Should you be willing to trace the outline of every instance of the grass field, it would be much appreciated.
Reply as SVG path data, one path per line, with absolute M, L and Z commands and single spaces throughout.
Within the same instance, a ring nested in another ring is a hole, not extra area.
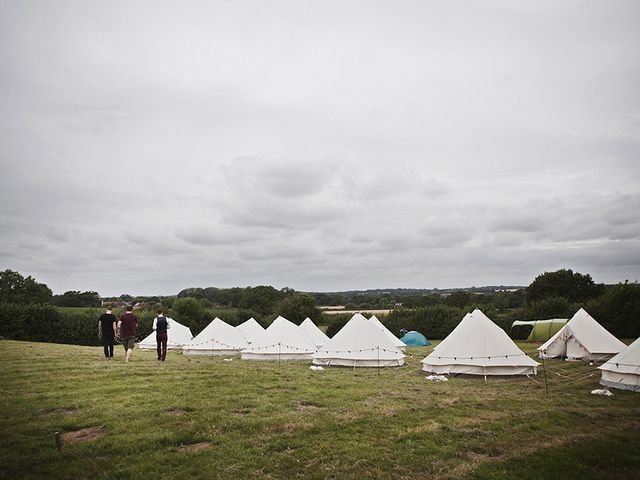
M 124 365 L 122 347 L 118 345 L 115 361 L 103 360 L 101 348 L 20 342 L 0 340 L 0 479 L 215 478 L 244 479 L 302 478 L 319 479 L 495 479 L 640 479 L 640 394 L 614 390 L 611 398 L 589 395 L 601 378 L 594 365 L 547 360 L 548 398 L 541 368 L 537 378 L 490 379 L 452 378 L 448 383 L 430 383 L 420 371 L 420 361 L 432 347 L 409 349 L 408 367 L 384 370 L 328 369 L 319 373 L 309 370 L 309 362 L 269 363 L 190 357 L 171 352 L 165 363 L 157 362 L 154 352 L 135 350 L 132 363 Z M 61 452 L 56 449 L 53 432 L 72 433 L 88 427 L 103 427 L 97 439 L 65 443 Z M 530 353 L 535 346 L 520 344 Z

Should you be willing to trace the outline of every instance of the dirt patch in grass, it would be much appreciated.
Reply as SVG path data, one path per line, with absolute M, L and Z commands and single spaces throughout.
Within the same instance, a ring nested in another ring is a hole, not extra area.
M 408 429 L 406 433 L 411 434 L 433 433 L 442 430 L 443 425 L 434 421 L 428 421 L 421 425 Z
M 178 451 L 183 452 L 197 452 L 211 448 L 213 444 L 209 442 L 199 442 L 194 444 L 184 445 L 178 448 Z
M 164 415 L 175 416 L 180 416 L 184 415 L 189 412 L 186 411 L 186 410 L 178 408 L 171 408 L 163 412 L 166 414 Z
M 263 427 L 262 432 L 268 434 L 272 434 L 276 433 L 283 434 L 289 434 L 298 431 L 303 430 L 310 427 L 310 424 L 302 422 L 298 423 L 292 422 L 287 423 L 267 425 Z
M 64 442 L 69 444 L 84 441 L 92 440 L 98 438 L 102 436 L 106 433 L 106 429 L 102 426 L 97 427 L 90 427 L 82 429 L 76 431 L 66 432 L 62 434 L 62 438 Z
M 248 408 L 243 408 L 245 409 L 240 409 L 232 411 L 231 414 L 233 416 L 240 416 L 247 415 L 253 412 L 252 411 L 252 410 Z
M 67 406 L 63 407 L 51 408 L 42 410 L 43 413 L 48 414 L 67 414 L 77 412 L 78 408 L 74 406 Z
M 291 403 L 296 409 L 300 411 L 309 410 L 316 410 L 321 408 L 321 407 L 315 404 L 309 402 L 299 401 L 295 401 Z

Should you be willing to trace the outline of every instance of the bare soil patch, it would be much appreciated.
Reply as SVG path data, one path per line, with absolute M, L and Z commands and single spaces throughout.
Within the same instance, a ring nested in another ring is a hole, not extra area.
M 102 426 L 97 427 L 90 427 L 75 431 L 68 432 L 62 433 L 62 438 L 64 442 L 69 444 L 74 443 L 81 441 L 85 441 L 92 440 L 98 438 L 102 436 L 106 433 L 106 429 Z
M 180 416 L 185 414 L 188 413 L 187 411 L 179 408 L 173 408 L 169 409 L 164 412 L 166 415 L 173 416 Z
M 296 409 L 300 411 L 309 410 L 316 410 L 322 408 L 312 403 L 301 402 L 299 401 L 295 401 L 291 403 Z
M 201 442 L 197 443 L 188 445 L 184 445 L 178 448 L 178 451 L 183 452 L 197 452 L 211 448 L 213 446 L 212 443 L 208 442 Z
M 44 408 L 43 413 L 50 414 L 64 414 L 77 412 L 78 408 L 73 406 L 64 406 L 66 407 L 61 407 L 45 409 Z

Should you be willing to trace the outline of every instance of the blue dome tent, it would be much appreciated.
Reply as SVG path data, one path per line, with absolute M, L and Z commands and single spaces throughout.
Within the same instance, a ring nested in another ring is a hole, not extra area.
M 421 333 L 417 331 L 408 331 L 400 340 L 408 346 L 426 346 L 431 345 L 431 342 Z

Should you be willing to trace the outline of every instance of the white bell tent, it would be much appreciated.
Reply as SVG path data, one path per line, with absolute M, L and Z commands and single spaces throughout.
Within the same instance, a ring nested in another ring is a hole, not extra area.
M 383 332 L 391 341 L 397 348 L 404 352 L 406 349 L 406 344 L 397 337 L 374 315 L 368 320 Z
M 265 329 L 252 317 L 236 327 L 243 335 L 248 343 L 252 343 L 265 333 Z
M 213 321 L 202 330 L 193 340 L 183 347 L 183 354 L 188 355 L 205 355 L 220 356 L 237 355 L 245 348 L 249 345 L 242 333 L 234 327 L 216 317 Z
M 605 361 L 626 348 L 625 344 L 616 338 L 587 313 L 584 309 L 580 308 L 564 327 L 538 348 L 540 358 L 549 358 L 564 357 L 570 359 Z
M 306 335 L 299 327 L 283 317 L 278 316 L 259 338 L 252 343 L 249 347 L 242 351 L 241 358 L 245 360 L 269 360 L 274 361 L 311 359 L 313 354 L 317 350 L 310 340 Z
M 620 389 L 640 392 L 640 337 L 627 347 L 599 367 L 602 372 L 600 383 L 605 386 Z
M 167 333 L 167 350 L 183 348 L 181 347 L 190 342 L 193 337 L 189 328 L 173 319 L 167 317 L 169 327 Z M 139 348 L 146 350 L 155 350 L 157 347 L 156 336 L 156 332 L 152 331 L 148 336 L 139 343 Z
M 299 326 L 312 341 L 316 348 L 319 348 L 326 344 L 329 340 L 329 337 L 316 326 L 311 319 L 307 317 Z
M 392 367 L 404 365 L 404 355 L 382 331 L 373 323 L 360 314 L 355 314 L 342 328 L 342 329 L 312 356 L 314 365 L 329 366 L 370 367 Z
M 439 344 L 437 348 L 423 360 L 423 371 L 438 374 L 446 374 L 489 375 L 535 375 L 537 371 L 537 362 L 525 354 L 509 337 L 507 333 L 490 320 L 484 313 L 477 309 L 471 313 L 467 314 L 451 333 Z

